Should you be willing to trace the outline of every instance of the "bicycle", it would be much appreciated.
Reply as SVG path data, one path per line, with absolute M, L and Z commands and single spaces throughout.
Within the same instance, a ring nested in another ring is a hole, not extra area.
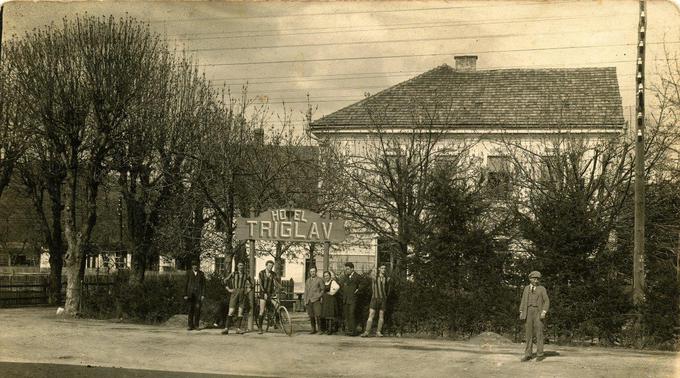
M 292 336 L 293 330 L 291 318 L 286 307 L 282 305 L 278 298 L 281 296 L 281 291 L 279 290 L 266 302 L 265 311 L 265 316 L 267 324 L 264 332 L 268 332 L 270 325 L 277 329 L 277 324 L 288 336 Z

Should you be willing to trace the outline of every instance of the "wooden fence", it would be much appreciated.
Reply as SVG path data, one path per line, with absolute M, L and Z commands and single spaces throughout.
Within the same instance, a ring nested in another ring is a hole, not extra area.
M 48 303 L 48 281 L 49 275 L 38 273 L 26 274 L 0 275 L 0 308 L 7 307 L 42 305 Z M 65 293 L 66 282 L 64 277 L 62 281 L 62 298 Z
M 49 275 L 44 273 L 0 275 L 0 308 L 40 305 L 48 304 Z M 83 289 L 84 295 L 88 295 L 92 290 L 102 286 L 110 286 L 114 284 L 115 276 L 112 274 L 86 274 L 83 283 Z M 296 298 L 294 292 L 294 283 L 292 279 L 282 281 L 283 291 L 281 303 L 292 309 L 301 307 L 301 298 Z M 185 273 L 168 273 L 148 272 L 146 274 L 147 279 L 154 279 L 163 276 L 165 277 L 170 276 L 176 280 L 185 280 Z M 62 278 L 62 298 L 65 298 L 66 279 L 65 274 Z M 260 291 L 260 283 L 255 279 L 255 290 L 256 296 Z

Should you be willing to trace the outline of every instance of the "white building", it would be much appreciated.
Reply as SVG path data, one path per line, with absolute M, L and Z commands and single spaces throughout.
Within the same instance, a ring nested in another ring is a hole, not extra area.
M 326 140 L 356 155 L 361 155 L 368 145 L 375 142 L 375 131 L 378 126 L 383 135 L 408 135 L 416 128 L 425 126 L 442 133 L 439 140 L 442 145 L 461 142 L 474 144 L 470 152 L 487 171 L 487 179 L 495 173 L 501 173 L 510 162 L 504 145 L 509 140 L 524 145 L 540 154 L 551 154 L 549 140 L 566 136 L 580 138 L 586 141 L 596 141 L 621 135 L 625 130 L 622 104 L 615 67 L 541 69 L 518 69 L 476 70 L 477 56 L 455 56 L 455 69 L 445 64 L 382 91 L 312 122 L 309 130 L 317 139 Z M 336 256 L 360 254 L 359 250 L 373 262 L 377 253 L 375 239 L 368 248 L 360 245 L 345 246 Z

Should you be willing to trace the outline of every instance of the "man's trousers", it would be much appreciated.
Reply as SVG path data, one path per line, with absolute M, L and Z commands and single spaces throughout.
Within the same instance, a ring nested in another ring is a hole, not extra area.
M 345 303 L 343 309 L 343 315 L 345 323 L 345 332 L 348 334 L 353 334 L 356 332 L 355 315 L 356 303 Z
M 188 298 L 188 306 L 189 304 L 188 313 L 188 328 L 199 328 L 199 324 L 201 308 L 201 304 L 200 296 L 195 294 L 191 294 Z
M 542 356 L 543 354 L 544 339 L 543 334 L 543 325 L 538 308 L 530 306 L 528 308 L 525 326 L 526 345 L 525 350 L 525 356 L 532 357 L 533 342 L 533 338 L 536 337 L 537 351 L 537 356 Z

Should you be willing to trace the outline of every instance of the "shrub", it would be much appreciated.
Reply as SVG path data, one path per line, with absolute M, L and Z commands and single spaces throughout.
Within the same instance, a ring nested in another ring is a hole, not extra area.
M 187 313 L 187 306 L 184 298 L 185 276 L 173 274 L 167 275 L 147 276 L 142 283 L 130 283 L 128 271 L 119 271 L 105 278 L 110 282 L 106 285 L 86 285 L 81 314 L 88 317 L 101 318 L 122 318 L 145 323 L 160 323 L 177 314 Z M 208 319 L 214 315 L 220 300 L 225 297 L 225 291 L 222 286 L 220 275 L 207 275 L 206 282 L 205 298 L 202 308 L 202 319 Z

